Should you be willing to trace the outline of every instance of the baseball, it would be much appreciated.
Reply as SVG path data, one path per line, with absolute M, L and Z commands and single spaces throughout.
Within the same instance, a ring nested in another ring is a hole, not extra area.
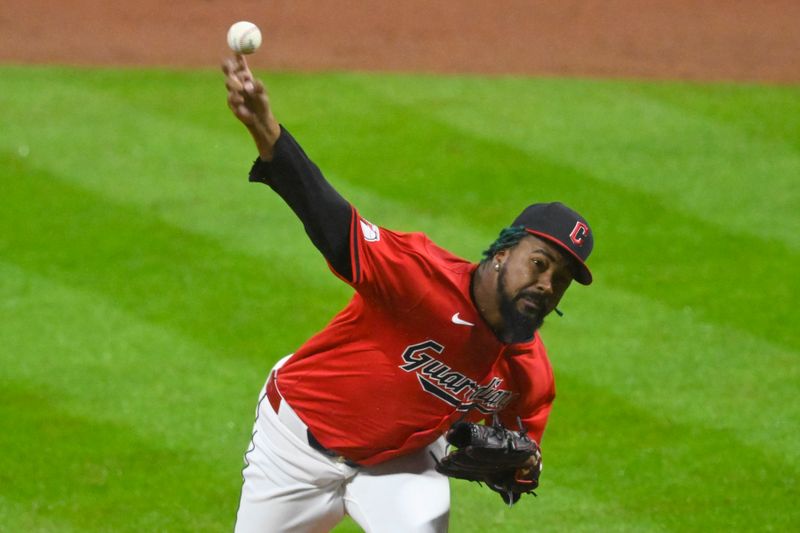
M 245 21 L 240 21 L 233 24 L 229 29 L 227 35 L 227 40 L 229 48 L 236 53 L 243 54 L 251 54 L 257 50 L 261 44 L 262 38 L 260 30 L 255 24 Z

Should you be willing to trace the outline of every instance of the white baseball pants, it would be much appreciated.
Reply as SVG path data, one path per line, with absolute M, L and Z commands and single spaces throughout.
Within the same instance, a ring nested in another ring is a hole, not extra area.
M 266 398 L 266 386 L 259 398 L 252 441 L 245 455 L 244 480 L 234 533 L 328 532 L 348 514 L 368 533 L 446 532 L 448 527 L 450 500 L 448 479 L 435 471 L 431 451 L 441 458 L 445 445 L 443 438 L 423 450 L 371 467 L 350 466 L 309 446 L 306 426 L 282 398 L 277 413 Z

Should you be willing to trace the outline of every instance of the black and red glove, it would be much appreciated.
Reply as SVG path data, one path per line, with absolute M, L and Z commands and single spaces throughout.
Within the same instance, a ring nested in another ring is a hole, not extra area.
M 456 447 L 440 460 L 436 459 L 436 471 L 450 477 L 484 483 L 499 494 L 509 506 L 517 502 L 522 494 L 531 493 L 537 488 L 542 465 L 541 453 L 538 444 L 528 437 L 520 422 L 520 431 L 513 431 L 504 427 L 495 414 L 492 425 L 484 425 L 465 422 L 459 422 L 453 425 L 445 436 L 450 445 Z

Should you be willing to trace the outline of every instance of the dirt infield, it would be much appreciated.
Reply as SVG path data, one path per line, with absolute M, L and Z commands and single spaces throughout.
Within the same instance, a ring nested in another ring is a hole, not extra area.
M 257 67 L 286 70 L 360 70 L 594 76 L 800 82 L 800 2 L 793 0 L 670 0 L 655 3 L 638 0 L 441 0 L 405 0 L 398 2 L 359 0 L 192 0 L 119 2 L 96 0 L 4 0 L 0 6 L 0 63 L 52 63 L 76 65 L 121 65 L 212 66 L 226 54 L 225 32 L 232 21 L 244 19 L 258 23 L 265 35 L 265 46 L 252 60 Z

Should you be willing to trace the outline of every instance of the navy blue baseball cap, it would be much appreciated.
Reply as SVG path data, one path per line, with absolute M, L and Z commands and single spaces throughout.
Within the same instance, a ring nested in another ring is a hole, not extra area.
M 578 213 L 558 201 L 550 203 L 539 203 L 528 206 L 513 222 L 512 226 L 523 226 L 526 231 L 536 236 L 547 240 L 556 245 L 574 259 L 576 267 L 574 275 L 575 280 L 584 285 L 589 285 L 592 281 L 592 275 L 585 263 L 593 248 L 593 236 L 587 221 Z

